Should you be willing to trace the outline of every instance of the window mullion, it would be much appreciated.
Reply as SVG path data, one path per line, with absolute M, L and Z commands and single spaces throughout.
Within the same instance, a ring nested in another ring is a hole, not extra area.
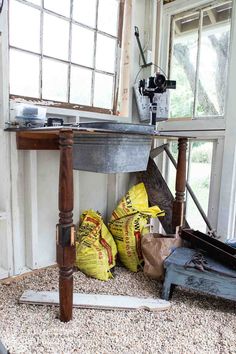
M 73 8 L 73 0 L 70 0 L 70 16 L 69 33 L 69 49 L 68 47 L 69 54 L 68 61 L 69 59 L 68 74 L 67 92 L 67 98 L 68 104 L 70 101 L 70 91 L 71 73 L 71 64 L 72 46 L 72 26 Z
M 91 106 L 93 106 L 94 100 L 94 93 L 95 77 L 95 73 L 96 57 L 97 43 L 97 39 L 98 21 L 98 16 L 99 0 L 97 0 L 96 7 L 96 16 L 95 29 L 94 46 L 94 50 L 93 67 L 92 77 L 91 90 Z
M 119 24 L 118 27 L 117 34 L 118 32 L 118 37 L 116 41 L 115 65 L 115 74 L 113 84 L 113 114 L 117 114 L 118 106 L 119 85 L 120 64 L 121 56 L 122 36 L 123 30 L 124 10 L 124 2 L 119 1 L 119 10 L 117 14 L 117 20 Z
M 203 10 L 200 10 L 199 26 L 198 35 L 198 45 L 197 54 L 196 65 L 195 84 L 194 95 L 193 114 L 193 119 L 197 118 L 196 117 L 197 101 L 198 96 L 199 78 L 199 68 L 201 52 L 201 45 L 202 35 L 203 17 Z
M 42 6 L 40 10 L 40 68 L 39 87 L 39 91 L 40 89 L 39 96 L 41 100 L 42 98 L 42 91 L 43 77 L 42 79 L 43 73 L 43 36 L 44 18 L 44 10 L 43 12 L 44 4 L 44 0 L 42 0 Z

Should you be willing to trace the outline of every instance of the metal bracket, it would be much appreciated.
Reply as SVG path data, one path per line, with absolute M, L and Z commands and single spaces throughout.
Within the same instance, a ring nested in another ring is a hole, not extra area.
M 63 225 L 57 224 L 56 227 L 56 241 L 57 245 L 61 245 L 63 247 L 70 246 L 74 246 L 75 244 L 75 225 Z
M 140 53 L 141 57 L 142 57 L 143 65 L 140 66 L 143 68 L 144 68 L 152 65 L 153 63 L 152 62 L 148 63 L 146 61 L 143 50 L 141 44 L 139 36 L 139 30 L 137 26 L 135 26 L 134 29 L 135 29 L 135 33 L 134 33 L 136 38 Z

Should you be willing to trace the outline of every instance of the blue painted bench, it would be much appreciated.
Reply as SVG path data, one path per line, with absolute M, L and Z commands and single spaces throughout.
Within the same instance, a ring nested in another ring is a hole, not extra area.
M 203 292 L 209 294 L 236 301 L 236 270 L 227 267 L 206 256 L 204 257 L 207 262 L 207 268 L 211 269 L 202 271 L 195 268 L 186 267 L 186 264 L 188 264 L 197 251 L 192 249 L 181 247 L 183 248 L 178 248 L 164 261 L 165 277 L 161 295 L 162 299 L 169 300 L 173 292 L 175 285 L 179 285 L 183 287 Z

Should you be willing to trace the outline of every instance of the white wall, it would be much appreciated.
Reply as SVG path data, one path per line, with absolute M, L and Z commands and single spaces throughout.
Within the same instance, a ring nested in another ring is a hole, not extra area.
M 0 219 L 0 278 L 9 275 L 19 274 L 27 270 L 45 266 L 55 263 L 55 226 L 58 221 L 58 199 L 59 151 L 18 151 L 16 148 L 15 133 L 9 133 L 3 132 L 4 122 L 9 120 L 8 80 L 7 37 L 7 13 L 6 9 L 7 1 L 5 1 L 4 10 L 0 18 L 0 33 L 2 30 L 3 46 L 0 50 L 0 82 L 1 86 L 0 97 L 1 111 L 0 128 L 0 209 L 7 213 L 4 221 Z M 129 174 L 123 174 L 111 175 L 74 171 L 74 222 L 78 222 L 80 213 L 87 208 L 92 208 L 101 212 L 107 221 L 120 197 L 127 191 L 129 183 Z M 133 16 L 135 24 L 139 27 L 142 41 L 145 25 L 147 21 L 145 15 L 145 5 L 154 2 L 150 0 L 134 0 L 133 5 Z M 83 121 L 90 118 L 104 118 L 103 116 L 73 111 L 55 110 L 49 107 L 48 114 L 63 114 L 73 121 L 78 120 L 84 115 Z M 139 66 L 139 56 L 136 43 L 132 43 L 131 59 L 133 64 L 132 69 L 131 86 Z M 131 121 L 133 116 L 131 111 L 130 116 L 122 121 Z M 105 116 L 108 119 L 114 118 Z M 11 104 L 11 109 L 15 106 Z

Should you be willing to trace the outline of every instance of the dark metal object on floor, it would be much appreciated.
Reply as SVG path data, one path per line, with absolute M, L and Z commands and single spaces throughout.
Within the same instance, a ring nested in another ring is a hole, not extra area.
M 185 263 L 184 267 L 187 268 L 193 268 L 193 267 L 201 271 L 203 271 L 207 269 L 207 262 L 202 253 L 198 252 L 194 254 L 193 254 L 192 258 Z
M 228 266 L 236 269 L 236 249 L 224 243 L 205 234 L 199 231 L 195 231 L 190 229 L 182 229 L 180 236 L 185 240 L 189 242 L 193 247 L 202 249 L 207 252 L 209 256 Z

